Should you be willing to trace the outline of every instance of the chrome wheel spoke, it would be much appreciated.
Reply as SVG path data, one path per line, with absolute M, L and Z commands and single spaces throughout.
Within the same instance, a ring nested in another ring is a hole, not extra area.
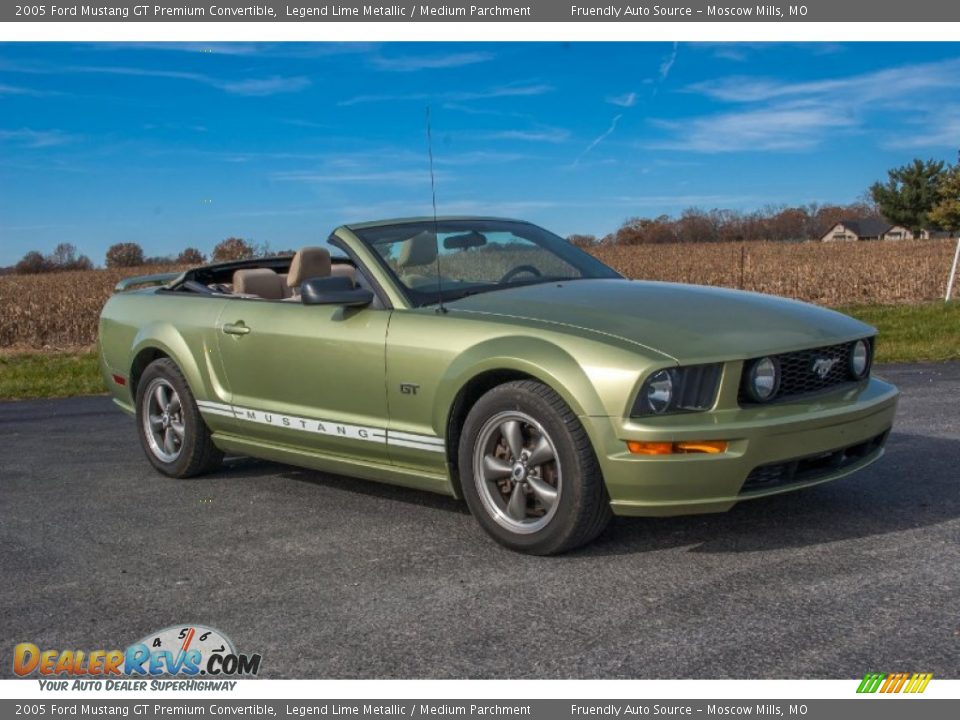
M 485 455 L 482 462 L 483 476 L 486 481 L 490 482 L 507 477 L 511 474 L 512 468 L 511 464 L 504 460 L 495 457 L 491 455 Z
M 515 483 L 513 489 L 506 511 L 509 516 L 514 520 L 519 522 L 526 519 L 526 505 L 527 507 L 526 496 L 522 484 Z
M 166 386 L 162 384 L 158 384 L 154 392 L 154 399 L 161 411 L 165 411 L 169 403 Z
M 519 460 L 523 449 L 523 439 L 521 431 L 520 423 L 514 420 L 510 420 L 501 424 L 500 431 L 503 438 L 509 448 L 514 461 Z
M 557 499 L 558 494 L 556 489 L 544 481 L 538 478 L 532 476 L 528 476 L 527 480 L 534 494 L 540 501 L 547 511 L 553 506 Z
M 563 474 L 557 448 L 537 418 L 518 408 L 505 410 L 491 415 L 480 428 L 473 446 L 472 467 L 473 484 L 486 514 L 496 524 L 512 533 L 528 536 L 539 532 L 555 521 L 563 491 Z
M 527 461 L 528 467 L 535 467 L 555 459 L 555 453 L 553 447 L 548 439 L 545 435 L 541 434 L 539 440 L 530 453 Z
M 175 388 L 166 379 L 156 378 L 145 388 L 140 407 L 141 407 L 143 435 L 150 453 L 160 462 L 169 464 L 175 462 L 181 454 L 186 438 L 186 431 L 183 404 Z

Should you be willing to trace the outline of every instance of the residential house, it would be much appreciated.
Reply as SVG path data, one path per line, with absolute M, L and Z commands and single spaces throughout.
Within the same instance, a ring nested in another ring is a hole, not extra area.
M 895 225 L 882 218 L 865 218 L 861 219 L 843 220 L 837 223 L 820 238 L 823 242 L 840 241 L 879 240 L 895 240 L 914 239 L 914 233 L 904 226 Z M 931 232 L 927 230 L 922 230 L 919 236 L 923 240 L 931 237 Z

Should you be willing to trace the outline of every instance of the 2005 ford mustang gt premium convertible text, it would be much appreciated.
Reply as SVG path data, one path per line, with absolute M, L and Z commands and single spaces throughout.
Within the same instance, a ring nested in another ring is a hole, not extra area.
M 323 247 L 303 247 L 295 256 L 226 263 L 122 282 L 102 312 L 99 341 L 102 373 L 118 405 L 134 416 L 149 461 L 167 476 L 188 477 L 215 469 L 226 451 L 463 497 L 484 530 L 509 548 L 539 554 L 558 553 L 592 540 L 614 514 L 645 516 L 725 511 L 740 501 L 800 488 L 858 471 L 880 457 L 893 420 L 898 390 L 870 374 L 876 330 L 844 315 L 795 301 L 726 289 L 629 280 L 555 235 L 526 222 L 484 218 L 390 220 L 339 227 Z

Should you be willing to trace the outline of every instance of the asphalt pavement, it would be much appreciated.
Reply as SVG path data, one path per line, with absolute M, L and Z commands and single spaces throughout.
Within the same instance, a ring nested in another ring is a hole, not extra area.
M 232 459 L 217 474 L 193 480 L 171 480 L 155 473 L 140 451 L 133 422 L 103 397 L 0 403 L 0 633 L 0 676 L 12 676 L 12 644 L 30 641 L 44 648 L 79 649 L 121 648 L 163 627 L 196 622 L 222 630 L 243 653 L 262 653 L 261 676 L 312 678 L 855 678 L 869 672 L 933 672 L 936 677 L 960 677 L 960 363 L 884 366 L 876 371 L 899 385 L 904 393 L 885 459 L 852 477 L 789 495 L 743 503 L 726 514 L 665 519 L 616 519 L 602 537 L 586 548 L 557 558 L 526 557 L 502 549 L 487 538 L 459 503 L 439 496 L 249 459 Z

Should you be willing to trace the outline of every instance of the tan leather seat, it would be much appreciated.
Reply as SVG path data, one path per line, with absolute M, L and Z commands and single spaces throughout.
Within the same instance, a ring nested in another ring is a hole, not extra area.
M 423 231 L 404 241 L 401 245 L 398 260 L 398 267 L 403 269 L 433 264 L 437 258 L 437 242 L 433 232 Z
M 293 296 L 293 290 L 289 285 L 287 273 L 280 273 L 279 276 L 282 282 L 283 292 L 283 298 L 287 299 Z
M 303 281 L 311 278 L 324 277 L 329 277 L 331 273 L 331 260 L 329 252 L 325 247 L 307 247 L 300 248 L 294 256 L 287 275 L 287 283 L 296 293 Z
M 339 264 L 333 264 L 331 267 L 331 271 L 330 275 L 333 277 L 348 277 L 355 287 L 357 281 L 356 279 L 357 275 L 356 270 L 352 265 L 341 263 Z
M 427 266 L 433 265 L 437 259 L 437 242 L 433 232 L 423 231 L 406 240 L 401 244 L 397 262 L 398 267 L 401 273 L 400 280 L 408 287 L 414 288 L 437 282 L 435 267 L 432 271 Z M 417 267 L 415 271 L 410 270 Z
M 278 274 L 274 270 L 263 268 L 245 269 L 235 271 L 233 277 L 234 293 L 240 295 L 251 295 L 259 298 L 273 300 L 281 300 L 284 296 L 283 282 Z

